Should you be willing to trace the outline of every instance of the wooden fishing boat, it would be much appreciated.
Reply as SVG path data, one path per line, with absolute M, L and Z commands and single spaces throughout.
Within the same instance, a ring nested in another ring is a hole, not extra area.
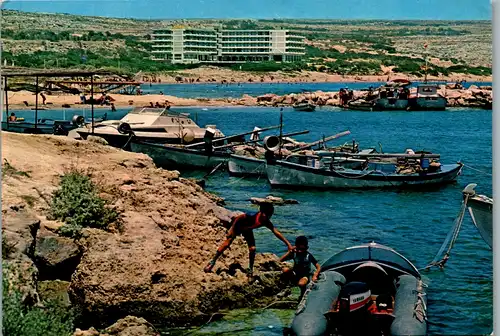
M 203 140 L 207 128 L 211 128 L 215 130 L 214 139 L 224 137 L 220 130 L 217 130 L 215 125 L 208 125 L 204 128 L 197 125 L 187 114 L 174 112 L 166 108 L 145 108 L 139 107 L 132 110 L 120 120 L 109 120 L 94 124 L 94 130 L 90 125 L 82 126 L 75 131 L 85 140 L 89 135 L 99 136 L 103 138 L 107 141 L 109 145 L 122 148 L 128 144 L 130 135 L 128 131 L 133 131 L 136 139 L 143 141 L 161 144 L 187 144 L 199 142 Z
M 390 82 L 374 90 L 370 89 L 366 97 L 355 99 L 348 102 L 344 107 L 348 109 L 356 110 L 371 111 L 405 110 L 407 110 L 409 105 L 408 96 L 409 90 L 406 88 L 412 83 L 403 79 L 398 79 Z
M 445 110 L 447 103 L 447 99 L 437 93 L 438 87 L 436 84 L 425 84 L 419 84 L 416 89 L 415 93 L 410 95 L 408 101 L 409 101 L 408 108 L 410 110 Z
M 221 152 L 217 151 L 209 152 L 201 150 L 171 146 L 173 145 L 152 143 L 133 139 L 130 143 L 130 147 L 133 152 L 142 153 L 149 155 L 157 166 L 163 168 L 174 168 L 178 167 L 186 169 L 195 169 L 210 170 L 220 164 L 225 164 L 229 158 L 230 152 Z
M 294 110 L 298 111 L 311 112 L 315 110 L 316 106 L 316 105 L 309 103 L 301 103 L 293 105 Z
M 493 232 L 493 221 L 492 217 L 493 211 L 493 199 L 484 195 L 477 194 L 474 189 L 478 184 L 469 184 L 463 191 L 464 198 L 466 198 L 467 203 L 466 205 L 473 222 L 485 242 L 492 248 Z
M 286 330 L 285 334 L 297 336 L 324 335 L 427 335 L 427 311 L 426 286 L 418 270 L 409 260 L 392 248 L 372 242 L 368 244 L 350 247 L 332 256 L 323 264 L 317 282 L 309 284 L 296 310 L 291 326 Z
M 261 177 L 266 176 L 266 160 L 264 159 L 257 158 L 246 156 L 231 154 L 228 161 L 228 168 L 229 174 L 233 176 L 252 177 Z
M 261 177 L 266 176 L 266 159 L 233 154 L 231 154 L 228 163 L 228 168 L 229 174 L 234 176 L 255 177 Z M 335 152 L 348 150 L 358 152 L 358 146 L 355 142 L 352 144 L 347 144 L 316 152 L 317 155 L 306 155 L 298 153 L 294 153 L 283 159 L 287 161 L 306 164 L 309 160 L 319 160 L 323 157 L 333 156 Z M 308 144 L 295 146 L 291 151 L 294 152 L 303 151 L 320 144 L 324 145 L 328 142 L 342 136 L 350 134 L 349 130 L 319 140 Z M 274 152 L 279 150 L 279 138 L 275 136 L 264 138 L 264 147 Z M 353 160 L 342 158 L 337 158 L 337 162 L 346 166 L 350 164 L 357 166 L 360 164 L 359 160 Z M 302 134 L 306 131 L 286 134 L 285 136 Z
M 37 123 L 33 122 L 26 121 L 22 118 L 18 118 L 22 120 L 12 121 L 2 121 L 2 130 L 6 131 L 19 133 L 40 134 L 44 134 L 67 135 L 69 131 L 78 128 L 72 121 L 68 120 L 39 119 Z M 95 119 L 95 122 L 101 122 L 103 119 Z M 90 123 L 91 119 L 86 120 L 86 122 Z
M 316 162 L 320 163 L 322 165 L 330 165 L 353 169 L 360 169 L 367 160 L 351 157 L 339 156 L 335 156 L 335 147 L 331 151 L 329 150 L 315 151 L 313 155 L 297 154 L 293 154 L 282 159 L 285 161 L 299 164 L 315 166 Z M 231 153 L 228 163 L 228 170 L 230 174 L 234 176 L 255 177 L 263 177 L 267 176 L 266 165 L 266 160 L 264 159 L 232 154 Z M 359 152 L 360 154 L 369 153 L 373 153 L 375 149 L 367 149 Z
M 310 165 L 299 164 L 280 160 L 268 160 L 266 167 L 267 176 L 270 183 L 274 187 L 297 188 L 342 189 L 396 188 L 411 188 L 450 183 L 454 181 L 460 173 L 463 167 L 462 163 L 442 165 L 435 167 L 422 166 L 418 172 L 408 173 L 399 169 L 398 163 L 390 162 L 369 162 L 360 170 L 334 166 L 321 165 L 321 162 L 315 162 Z M 385 154 L 368 154 L 357 157 L 364 158 L 377 157 L 381 158 L 388 157 L 411 158 L 419 159 L 432 157 L 437 155 Z

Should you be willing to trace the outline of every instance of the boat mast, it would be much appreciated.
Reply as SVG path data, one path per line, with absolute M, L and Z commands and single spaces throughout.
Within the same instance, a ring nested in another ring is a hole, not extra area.
M 427 42 L 424 46 L 425 52 L 424 51 L 425 63 L 425 72 L 424 83 L 427 83 L 427 79 L 428 63 L 428 54 L 427 49 L 428 45 Z
M 281 160 L 282 139 L 283 135 L 283 108 L 281 108 L 280 111 L 280 128 L 279 145 L 279 156 Z

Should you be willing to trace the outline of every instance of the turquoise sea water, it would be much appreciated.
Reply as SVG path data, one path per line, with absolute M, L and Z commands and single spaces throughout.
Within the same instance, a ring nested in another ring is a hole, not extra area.
M 465 167 L 457 183 L 430 191 L 337 191 L 333 192 L 272 190 L 265 180 L 233 178 L 222 172 L 217 172 L 208 179 L 206 189 L 225 198 L 228 208 L 239 210 L 255 210 L 248 200 L 251 197 L 263 197 L 269 194 L 298 200 L 301 204 L 277 207 L 273 219 L 274 224 L 291 240 L 302 234 L 309 236 L 311 252 L 322 262 L 333 254 L 353 245 L 374 241 L 392 247 L 412 261 L 418 268 L 426 266 L 433 258 L 451 228 L 461 206 L 461 191 L 469 183 L 478 183 L 477 192 L 492 195 L 492 176 Z M 284 108 L 284 132 L 310 130 L 309 134 L 298 136 L 298 140 L 311 141 L 349 129 L 351 135 L 332 141 L 332 146 L 356 139 L 362 147 L 383 147 L 384 152 L 401 152 L 407 148 L 422 149 L 440 154 L 443 163 L 460 161 L 483 172 L 492 174 L 492 110 L 451 109 L 443 112 L 369 112 L 345 111 L 335 108 L 320 108 L 311 113 L 298 112 Z M 492 333 L 492 252 L 482 239 L 467 214 L 460 235 L 444 270 L 435 270 L 423 273 L 428 290 L 429 335 L 475 335 Z M 191 334 L 278 335 L 291 321 L 293 310 L 237 310 L 222 320 L 199 329 Z M 209 107 L 205 109 L 183 108 L 178 109 L 196 115 L 200 125 L 216 124 L 226 135 L 251 130 L 255 126 L 262 127 L 279 124 L 279 109 L 238 107 L 218 108 Z M 258 251 L 282 255 L 286 250 L 282 243 L 264 228 L 255 231 Z M 129 109 L 120 109 L 112 118 L 121 118 Z M 19 111 L 18 116 L 29 116 L 33 111 Z M 45 111 L 45 117 L 62 111 Z M 182 85 L 186 91 L 193 86 Z M 66 110 L 70 119 L 73 111 Z M 104 111 L 96 111 L 98 118 Z M 185 176 L 197 175 L 191 172 Z
M 310 237 L 310 251 L 321 261 L 349 246 L 374 241 L 392 247 L 410 259 L 418 268 L 426 266 L 438 251 L 459 212 L 462 198 L 461 191 L 469 183 L 478 183 L 477 192 L 492 195 L 492 177 L 465 167 L 457 183 L 427 192 L 415 191 L 349 191 L 341 192 L 272 190 L 265 180 L 233 178 L 222 172 L 216 173 L 208 179 L 206 189 L 225 198 L 229 208 L 240 210 L 256 209 L 247 200 L 251 197 L 263 197 L 269 194 L 298 200 L 301 204 L 276 207 L 273 223 L 291 240 L 302 233 Z M 297 139 L 314 140 L 348 129 L 352 134 L 331 143 L 338 144 L 355 139 L 363 147 L 378 147 L 380 142 L 385 152 L 401 152 L 407 148 L 422 149 L 441 154 L 442 163 L 461 161 L 470 167 L 492 174 L 492 111 L 457 109 L 441 112 L 347 112 L 336 109 L 320 109 L 312 113 L 301 113 L 285 108 L 284 121 L 286 132 L 308 129 L 312 132 Z M 435 270 L 423 273 L 428 290 L 429 335 L 475 335 L 492 333 L 492 252 L 482 239 L 467 214 L 457 242 L 443 271 Z M 202 328 L 193 334 L 274 335 L 282 333 L 282 328 L 291 322 L 293 311 L 244 311 Z M 256 126 L 279 125 L 279 109 L 261 108 L 227 108 L 202 111 L 197 114 L 201 125 L 214 123 L 226 134 L 249 130 Z M 287 249 L 268 230 L 256 230 L 257 249 L 261 252 L 272 252 L 281 256 Z

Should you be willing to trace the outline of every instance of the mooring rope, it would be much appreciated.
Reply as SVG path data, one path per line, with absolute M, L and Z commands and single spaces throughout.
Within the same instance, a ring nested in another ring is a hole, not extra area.
M 478 169 L 465 164 L 463 164 L 463 166 L 470 169 L 478 172 L 489 176 L 493 176 L 492 174 Z
M 460 210 L 459 214 L 455 220 L 455 224 L 449 232 L 446 238 L 438 252 L 432 262 L 431 262 L 425 267 L 419 270 L 427 270 L 434 266 L 438 266 L 442 269 L 449 258 L 451 250 L 458 237 L 464 217 L 467 206 L 467 202 L 470 195 L 466 194 Z M 448 242 L 449 245 L 447 250 L 443 257 L 438 261 L 440 257 L 445 249 Z
M 267 163 L 261 163 L 253 170 L 249 172 L 245 173 L 242 174 L 244 175 L 240 177 L 233 181 L 231 181 L 227 184 L 230 185 L 237 183 L 246 178 L 251 174 L 255 172 L 259 169 L 264 165 Z M 260 180 L 260 175 L 259 178 Z

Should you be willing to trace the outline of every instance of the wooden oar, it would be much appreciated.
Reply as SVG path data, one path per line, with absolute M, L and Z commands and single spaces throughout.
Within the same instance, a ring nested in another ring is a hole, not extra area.
M 233 138 L 250 134 L 258 132 L 260 133 L 261 132 L 279 128 L 281 126 L 277 125 L 279 126 L 273 126 L 257 130 L 253 130 L 248 132 L 233 135 L 220 138 L 217 138 L 212 141 L 212 143 L 218 142 Z M 194 147 L 197 146 L 202 145 L 206 142 L 197 142 L 199 143 L 191 144 L 184 147 L 186 148 Z
M 392 153 L 382 154 L 378 153 L 364 154 L 355 153 L 339 152 L 335 152 L 331 155 L 340 156 L 359 157 L 368 158 L 372 157 L 383 158 L 390 158 L 394 157 L 401 158 L 413 158 L 417 159 L 422 158 L 440 158 L 440 154 L 418 154 Z
M 310 148 L 318 144 L 327 142 L 343 136 L 351 134 L 350 133 L 350 131 L 346 131 L 339 133 L 320 140 L 316 141 L 300 147 L 292 150 L 292 152 L 296 152 L 302 150 Z
M 220 146 L 214 147 L 214 149 L 220 149 L 225 148 L 242 145 L 247 144 L 256 143 L 262 141 L 261 139 L 257 140 L 250 140 L 243 143 L 236 143 L 228 144 Z M 290 133 L 282 134 L 282 137 L 287 137 L 305 134 L 309 133 L 309 130 L 303 130 L 305 131 L 294 132 Z

